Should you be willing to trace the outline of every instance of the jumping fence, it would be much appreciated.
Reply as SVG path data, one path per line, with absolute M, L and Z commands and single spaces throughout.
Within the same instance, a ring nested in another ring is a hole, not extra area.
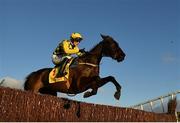
M 24 91 L 20 90 L 1 87 L 0 88 L 0 122 L 39 122 L 37 121 L 44 122 L 111 122 L 132 122 L 130 121 L 137 122 L 155 122 L 159 121 L 164 122 L 172 122 L 176 121 L 176 116 L 175 118 L 174 109 L 176 108 L 172 108 L 172 112 L 170 113 L 160 113 L 148 112 L 136 109 L 129 108 L 125 107 L 118 107 L 103 105 L 86 103 L 56 97 L 48 95 L 43 95 L 35 94 L 32 92 Z M 68 101 L 70 103 L 70 107 L 66 105 Z

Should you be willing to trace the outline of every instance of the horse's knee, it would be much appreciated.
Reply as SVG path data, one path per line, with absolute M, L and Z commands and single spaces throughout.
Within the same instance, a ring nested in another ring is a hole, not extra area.
M 110 81 L 116 81 L 115 77 L 111 76 L 109 76 L 106 78 Z
M 111 76 L 108 77 L 110 80 L 111 81 L 115 84 L 116 88 L 120 91 L 121 89 L 121 85 L 116 81 L 115 77 Z

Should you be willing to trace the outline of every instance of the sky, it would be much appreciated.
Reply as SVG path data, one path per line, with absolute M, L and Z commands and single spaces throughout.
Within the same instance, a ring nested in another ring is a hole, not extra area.
M 105 77 L 110 75 L 115 77 L 116 79 L 122 87 L 122 92 L 120 100 L 116 101 L 113 96 L 115 91 L 115 88 L 111 82 L 99 89 L 97 95 L 84 99 L 83 94 L 79 94 L 74 97 L 67 97 L 69 98 L 86 102 L 116 106 L 127 106 L 134 105 L 139 103 L 180 89 L 180 16 L 180 0 L 75 0 L 0 0 L 0 78 L 8 76 L 23 81 L 28 74 L 39 69 L 49 67 L 54 67 L 51 58 L 52 53 L 60 41 L 64 39 L 69 39 L 70 34 L 73 32 L 78 32 L 82 34 L 84 38 L 79 47 L 89 50 L 101 40 L 100 34 L 108 35 L 114 38 L 127 56 L 123 62 L 118 63 L 110 58 L 103 58 L 101 62 L 100 71 L 100 76 Z M 59 94 L 60 96 L 64 94 Z

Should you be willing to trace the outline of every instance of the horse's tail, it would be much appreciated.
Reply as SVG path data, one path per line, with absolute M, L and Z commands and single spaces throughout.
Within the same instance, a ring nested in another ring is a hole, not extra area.
M 34 82 L 37 75 L 36 73 L 38 72 L 33 72 L 27 76 L 24 84 L 24 90 L 31 90 L 32 86 L 32 85 Z
M 36 82 L 38 80 L 41 75 L 41 73 L 47 70 L 50 70 L 52 68 L 43 68 L 45 69 L 41 69 L 37 71 L 30 73 L 26 78 L 24 85 L 24 90 L 32 90 L 33 89 Z

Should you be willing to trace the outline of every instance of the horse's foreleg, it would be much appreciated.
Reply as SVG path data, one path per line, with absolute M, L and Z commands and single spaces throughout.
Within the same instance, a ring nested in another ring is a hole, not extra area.
M 99 76 L 99 80 L 98 85 L 100 87 L 111 81 L 115 86 L 116 87 L 116 91 L 114 95 L 114 97 L 118 100 L 119 100 L 121 93 L 121 86 L 120 85 L 113 76 L 107 76 L 109 77 L 100 78 Z
M 100 78 L 99 76 L 94 76 L 96 77 L 91 78 L 91 82 L 88 83 L 91 85 L 89 85 L 92 90 L 93 91 L 89 91 L 85 92 L 83 97 L 85 98 L 89 97 L 93 95 L 96 95 L 99 87 L 98 87 L 97 83 L 99 82 Z

